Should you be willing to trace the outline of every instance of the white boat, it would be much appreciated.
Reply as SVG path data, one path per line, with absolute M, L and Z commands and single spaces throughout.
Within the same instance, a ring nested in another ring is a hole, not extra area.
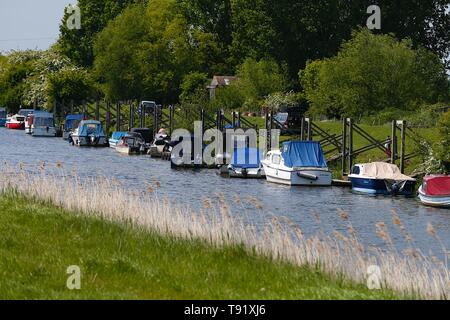
M 25 117 L 18 114 L 12 116 L 7 118 L 6 125 L 5 123 L 6 128 L 14 130 L 24 130 L 25 124 Z
M 56 137 L 57 133 L 54 117 L 52 113 L 44 112 L 38 111 L 40 112 L 36 112 L 32 115 L 33 119 L 31 126 L 31 132 L 32 136 L 39 137 Z
M 267 180 L 269 182 L 293 186 L 331 186 L 332 182 L 332 174 L 328 168 L 322 148 L 319 142 L 300 141 L 284 142 L 281 150 L 272 151 L 268 153 L 266 159 L 262 161 Z
M 76 146 L 83 146 L 104 147 L 108 147 L 108 142 L 107 138 L 103 132 L 102 124 L 98 121 L 92 120 L 87 120 L 85 121 L 81 121 L 77 129 L 75 129 L 73 133 L 69 136 L 69 142 Z
M 170 137 L 168 135 L 164 129 L 161 129 L 156 136 L 154 141 L 152 145 L 150 146 L 149 153 L 152 158 L 162 158 L 164 154 L 164 153 L 169 151 L 169 145 L 171 141 Z
M 116 149 L 116 148 L 121 140 L 121 139 L 127 135 L 127 132 L 114 132 L 109 140 L 109 144 L 110 148 Z
M 130 155 L 137 154 L 144 154 L 146 151 L 146 144 L 144 139 L 141 134 L 137 133 L 128 133 L 117 143 L 116 148 L 115 148 L 117 152 L 124 154 Z

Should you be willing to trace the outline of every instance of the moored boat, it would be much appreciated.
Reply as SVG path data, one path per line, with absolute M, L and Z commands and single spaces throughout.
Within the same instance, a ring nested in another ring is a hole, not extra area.
M 348 177 L 352 184 L 352 190 L 356 193 L 372 195 L 392 195 L 413 196 L 415 191 L 416 179 L 410 177 L 401 173 L 400 169 L 396 165 L 382 162 L 372 162 L 374 163 L 360 164 L 355 165 L 352 170 L 352 174 Z
M 129 155 L 138 154 L 142 154 L 146 152 L 146 144 L 144 139 L 141 134 L 137 133 L 127 133 L 124 137 L 123 136 L 117 145 L 115 150 L 119 152 L 120 153 Z
M 25 117 L 18 114 L 12 116 L 7 118 L 6 125 L 5 123 L 6 128 L 16 130 L 24 130 L 25 128 Z
M 329 169 L 321 146 L 319 142 L 301 141 L 283 142 L 282 150 L 270 151 L 262 162 L 268 183 L 269 182 L 293 186 L 331 186 L 332 182 L 332 175 Z
M 127 132 L 114 132 L 109 140 L 109 146 L 114 149 L 115 149 L 121 140 L 121 139 L 127 135 Z
M 107 137 L 104 134 L 102 125 L 99 121 L 91 120 L 85 120 L 81 121 L 78 127 L 69 137 L 69 142 L 76 146 L 108 147 Z
M 64 140 L 68 140 L 70 135 L 78 126 L 80 122 L 84 119 L 84 115 L 82 114 L 70 114 L 66 116 L 63 129 L 63 138 Z
M 227 167 L 228 171 L 228 176 L 232 178 L 251 178 L 256 179 L 265 178 L 265 174 L 263 166 L 261 162 L 262 157 L 260 149 L 255 148 L 241 148 L 235 150 L 232 159 L 232 163 Z
M 153 158 L 162 158 L 164 154 L 168 152 L 170 147 L 170 144 L 171 140 L 165 129 L 161 129 L 156 136 L 155 139 L 150 147 L 149 152 L 150 156 Z
M 39 111 L 32 114 L 33 120 L 31 127 L 31 132 L 32 136 L 39 137 L 56 137 L 57 133 L 54 116 L 52 113 Z
M 425 177 L 423 183 L 419 189 L 419 197 L 421 201 L 424 205 L 429 206 L 441 208 L 450 208 L 450 175 L 431 175 Z

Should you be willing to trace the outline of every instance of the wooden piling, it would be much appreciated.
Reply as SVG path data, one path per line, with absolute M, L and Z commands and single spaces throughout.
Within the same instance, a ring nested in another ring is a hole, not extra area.
M 347 120 L 344 116 L 343 122 L 342 137 L 342 146 L 341 150 L 342 156 L 342 176 L 343 178 L 346 174 L 347 146 Z
M 108 100 L 106 103 L 106 112 L 105 116 L 106 122 L 106 130 L 109 135 L 110 129 L 111 120 L 110 107 L 110 103 Z
M 396 138 L 397 130 L 397 123 L 398 122 L 394 121 L 392 123 L 392 130 L 391 135 L 392 133 L 391 144 L 391 164 L 395 164 L 396 163 L 397 155 L 397 136 Z
M 353 121 L 350 117 L 348 120 L 347 118 L 348 124 L 348 172 L 352 172 L 353 166 L 353 125 Z
M 95 119 L 98 121 L 100 121 L 100 100 L 98 99 L 96 100 L 95 111 Z
M 401 123 L 401 139 L 400 158 L 400 169 L 403 174 L 405 171 L 405 165 L 406 145 L 406 130 L 407 124 L 405 120 L 399 122 L 400 125 Z

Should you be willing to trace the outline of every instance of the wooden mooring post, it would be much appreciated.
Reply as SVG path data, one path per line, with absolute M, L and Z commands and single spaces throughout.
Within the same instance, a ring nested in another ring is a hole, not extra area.
M 392 123 L 391 140 L 391 164 L 395 164 L 397 159 L 397 121 L 393 121 Z
M 343 179 L 346 175 L 346 170 L 347 150 L 347 118 L 345 118 L 343 119 L 342 140 L 342 147 L 341 151 L 342 157 L 341 156 L 342 166 L 342 177 Z
M 353 120 L 350 118 L 347 119 L 348 129 L 348 172 L 351 173 L 353 168 L 353 124 Z
M 95 109 L 95 119 L 98 121 L 100 121 L 100 100 L 98 99 L 96 100 Z
M 116 104 L 116 131 L 121 131 L 121 112 L 120 108 L 121 104 L 122 103 L 118 102 Z
M 170 107 L 169 105 L 169 128 L 170 136 L 172 136 L 174 131 L 174 124 L 175 108 L 172 104 Z
M 134 126 L 134 107 L 133 100 L 130 100 L 129 103 L 129 112 L 128 127 L 128 131 L 132 131 L 131 130 Z
M 106 125 L 106 131 L 108 134 L 109 136 L 110 130 L 111 115 L 110 110 L 110 103 L 108 100 L 106 103 L 106 111 L 105 115 Z
M 406 146 L 406 138 L 407 122 L 403 120 L 399 121 L 397 121 L 396 125 L 401 127 L 401 135 L 400 154 L 400 169 L 403 174 L 405 171 L 405 166 Z

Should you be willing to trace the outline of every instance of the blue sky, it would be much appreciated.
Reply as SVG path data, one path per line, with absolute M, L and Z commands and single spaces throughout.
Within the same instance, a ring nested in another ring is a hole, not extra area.
M 59 26 L 64 13 L 64 9 L 69 3 L 76 4 L 76 0 L 0 0 L 0 51 L 4 52 L 13 49 L 17 50 L 32 49 L 46 49 L 58 39 L 59 30 Z

